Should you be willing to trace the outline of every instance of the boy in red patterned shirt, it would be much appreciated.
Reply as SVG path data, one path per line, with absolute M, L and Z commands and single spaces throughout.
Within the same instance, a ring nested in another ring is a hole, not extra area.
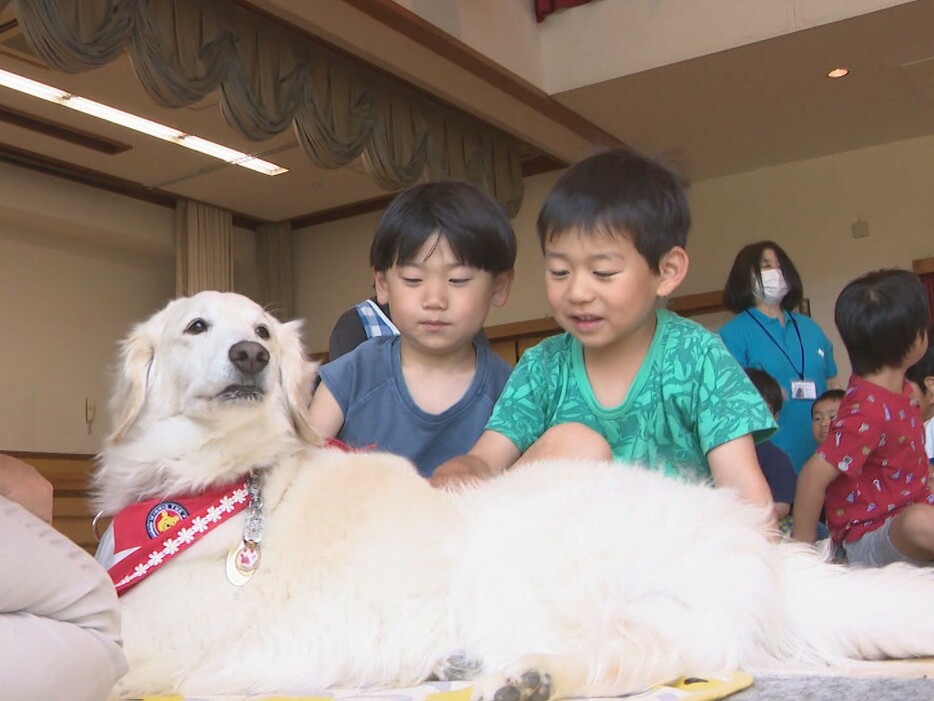
M 799 476 L 794 505 L 794 538 L 812 543 L 822 503 L 834 543 L 845 550 L 849 563 L 878 566 L 900 561 L 926 566 L 934 566 L 934 494 L 929 483 L 920 410 L 905 379 L 905 370 L 919 360 L 927 348 L 928 303 L 923 285 L 913 273 L 900 270 L 882 270 L 866 274 L 848 284 L 837 298 L 834 318 L 849 355 L 853 372 L 835 421 L 815 454 L 805 464 Z

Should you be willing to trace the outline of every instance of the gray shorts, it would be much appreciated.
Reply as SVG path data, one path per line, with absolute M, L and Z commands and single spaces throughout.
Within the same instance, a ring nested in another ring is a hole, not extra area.
M 901 553 L 891 542 L 889 534 L 893 518 L 888 518 L 881 527 L 865 534 L 859 539 L 851 543 L 845 543 L 843 547 L 845 551 L 848 563 L 852 565 L 877 566 L 882 566 L 897 562 L 903 562 L 923 567 L 932 566 L 932 562 L 914 560 Z

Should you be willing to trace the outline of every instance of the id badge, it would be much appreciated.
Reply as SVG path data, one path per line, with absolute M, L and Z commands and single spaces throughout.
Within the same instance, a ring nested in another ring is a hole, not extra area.
M 817 398 L 816 389 L 816 382 L 806 380 L 792 381 L 791 383 L 791 396 L 795 399 L 808 399 L 812 400 Z

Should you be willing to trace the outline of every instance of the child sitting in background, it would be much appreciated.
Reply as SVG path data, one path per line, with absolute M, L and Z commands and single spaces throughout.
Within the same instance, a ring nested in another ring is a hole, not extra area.
M 828 389 L 816 398 L 811 407 L 811 431 L 817 446 L 821 444 L 828 434 L 832 422 L 836 419 L 842 399 L 845 395 L 845 391 L 841 389 Z M 826 517 L 822 510 L 820 520 L 817 525 L 817 539 L 822 540 L 829 537 L 829 531 L 826 525 Z M 846 561 L 842 551 L 840 555 L 841 561 Z
M 906 378 L 915 390 L 915 395 L 919 403 L 925 429 L 925 451 L 930 464 L 932 479 L 934 479 L 934 346 L 931 342 L 931 338 L 934 333 L 934 324 L 928 328 L 928 348 L 923 357 L 906 371 Z
M 498 203 L 475 187 L 464 182 L 437 182 L 413 186 L 392 200 L 374 234 L 370 255 L 378 301 L 390 305 L 399 335 L 376 336 L 318 370 L 321 380 L 309 408 L 309 421 L 324 439 L 335 437 L 355 448 L 370 446 L 410 458 L 425 478 L 442 462 L 469 449 L 480 434 L 512 368 L 487 346 L 474 342 L 492 306 L 505 305 L 512 284 L 517 242 L 508 219 Z
M 592 156 L 566 170 L 548 195 L 538 218 L 537 229 L 546 264 L 545 292 L 554 318 L 566 333 L 546 339 L 524 353 L 497 403 L 486 429 L 469 454 L 440 466 L 432 481 L 436 483 L 497 475 L 517 462 L 550 457 L 610 459 L 637 464 L 677 478 L 711 479 L 716 486 L 734 488 L 744 500 L 772 508 L 769 490 L 756 458 L 754 438 L 766 438 L 777 428 L 761 397 L 718 337 L 698 324 L 659 307 L 659 300 L 672 295 L 687 274 L 689 261 L 684 247 L 691 218 L 683 182 L 660 164 L 630 151 L 614 150 Z
M 774 504 L 773 510 L 779 523 L 780 530 L 787 535 L 791 535 L 791 522 L 790 515 L 795 494 L 797 475 L 788 455 L 770 440 L 764 440 L 756 445 L 756 453 L 759 464 L 769 486 Z M 747 368 L 746 373 L 762 397 L 777 423 L 784 401 L 782 391 L 777 381 L 765 371 L 755 368 Z
M 844 549 L 849 563 L 879 566 L 901 560 L 929 566 L 934 562 L 934 494 L 930 490 L 921 416 L 904 372 L 924 355 L 927 345 L 928 304 L 924 287 L 913 273 L 900 270 L 881 270 L 861 276 L 844 287 L 836 302 L 835 319 L 854 371 L 834 422 L 815 455 L 806 462 L 799 476 L 793 512 L 795 539 L 813 543 L 820 509 L 824 504 L 833 542 Z
M 818 446 L 826 438 L 831 424 L 838 414 L 840 404 L 845 394 L 843 389 L 830 389 L 820 394 L 811 406 L 812 434 Z
M 388 305 L 379 303 L 375 295 L 355 305 L 341 315 L 333 327 L 329 336 L 328 360 L 333 361 L 349 352 L 368 339 L 379 336 L 398 335 L 398 330 L 392 322 Z

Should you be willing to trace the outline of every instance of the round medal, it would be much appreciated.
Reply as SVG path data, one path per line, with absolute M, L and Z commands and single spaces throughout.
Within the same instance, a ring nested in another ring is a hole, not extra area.
M 242 586 L 248 582 L 260 564 L 261 553 L 258 546 L 251 542 L 240 542 L 229 550 L 226 562 L 226 574 L 229 581 L 236 586 Z

